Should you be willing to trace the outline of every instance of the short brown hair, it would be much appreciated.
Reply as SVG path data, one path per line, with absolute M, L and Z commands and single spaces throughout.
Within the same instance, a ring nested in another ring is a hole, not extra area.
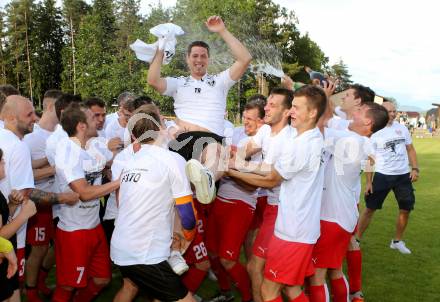
M 244 108 L 245 112 L 246 110 L 257 109 L 259 118 L 262 119 L 264 118 L 265 114 L 264 108 L 266 104 L 266 97 L 262 95 L 258 94 L 251 96 L 246 104 L 245 104 Z
M 349 88 L 353 89 L 355 98 L 360 98 L 361 100 L 361 105 L 366 104 L 364 103 L 374 102 L 375 92 L 369 87 L 358 84 L 352 84 L 354 85 L 350 85 Z
M 323 89 L 314 85 L 305 85 L 297 90 L 294 94 L 295 98 L 296 97 L 304 96 L 307 100 L 308 109 L 317 109 L 317 114 L 315 122 L 317 122 L 322 115 L 325 111 L 327 106 L 327 97 Z
M 369 109 L 366 114 L 367 114 L 367 117 L 371 119 L 372 123 L 371 130 L 372 134 L 380 130 L 386 126 L 389 120 L 389 115 L 387 109 L 383 106 L 373 102 L 369 102 L 364 104 L 365 107 L 366 105 Z
M 147 104 L 142 106 L 135 110 L 133 115 L 128 122 L 127 126 L 129 130 L 134 137 L 139 143 L 144 144 L 157 139 L 161 124 L 160 119 L 160 115 L 159 110 L 156 105 L 152 104 Z
M 210 48 L 208 44 L 206 42 L 202 41 L 192 41 L 188 46 L 187 51 L 187 55 L 188 57 L 191 52 L 192 48 L 198 46 L 198 47 L 202 47 L 206 49 L 208 53 L 208 58 L 210 54 Z
M 87 124 L 87 117 L 84 111 L 87 108 L 82 105 L 74 102 L 69 105 L 62 113 L 60 123 L 62 127 L 69 137 L 75 136 L 77 133 L 76 128 L 79 123 L 83 123 Z
M 273 88 L 270 93 L 272 95 L 274 94 L 279 95 L 283 95 L 284 97 L 283 105 L 285 109 L 289 109 L 291 108 L 294 95 L 293 91 L 292 90 L 280 87 L 275 87 L 277 88 Z

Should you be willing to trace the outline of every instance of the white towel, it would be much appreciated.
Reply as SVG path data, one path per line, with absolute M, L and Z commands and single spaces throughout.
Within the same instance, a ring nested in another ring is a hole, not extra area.
M 130 47 L 135 53 L 136 57 L 140 60 L 151 63 L 153 59 L 158 47 L 164 49 L 164 53 L 163 64 L 168 64 L 171 60 L 175 54 L 175 47 L 177 42 L 176 37 L 184 34 L 184 32 L 180 26 L 170 23 L 160 24 L 150 29 L 150 33 L 159 38 L 158 41 L 152 44 L 148 44 L 138 39 L 132 44 L 131 43 Z

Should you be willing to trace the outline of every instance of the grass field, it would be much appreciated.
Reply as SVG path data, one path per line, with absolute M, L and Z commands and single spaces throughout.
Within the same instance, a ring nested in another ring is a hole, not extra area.
M 390 241 L 394 234 L 397 206 L 393 194 L 389 195 L 382 210 L 377 212 L 362 241 L 363 259 L 363 289 L 366 301 L 377 302 L 387 302 L 418 301 L 429 302 L 440 301 L 440 140 L 432 139 L 416 139 L 414 143 L 417 151 L 421 173 L 419 181 L 415 184 L 416 194 L 416 201 L 415 210 L 411 216 L 404 240 L 412 251 L 412 255 L 403 255 L 396 251 L 389 248 Z M 111 301 L 121 282 L 119 275 L 116 270 L 115 275 L 110 286 L 106 289 L 96 301 Z M 216 290 L 215 284 L 207 279 L 198 294 L 205 298 L 212 296 Z M 141 297 L 135 301 L 144 301 Z M 362 208 L 365 203 L 361 202 Z

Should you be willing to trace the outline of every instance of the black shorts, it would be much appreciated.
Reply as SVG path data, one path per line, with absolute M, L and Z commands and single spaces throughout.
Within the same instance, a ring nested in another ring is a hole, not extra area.
M 188 291 L 181 281 L 180 277 L 173 271 L 167 261 L 165 261 L 152 265 L 141 265 L 119 266 L 121 273 L 124 278 L 128 278 L 138 286 L 139 290 L 143 291 L 149 298 L 156 299 L 166 302 L 169 301 L 176 301 L 184 298 L 188 293 Z
M 110 246 L 110 243 L 111 239 L 114 229 L 114 227 L 115 219 L 111 219 L 107 220 L 103 220 L 101 223 L 102 227 L 103 225 L 104 233 L 105 233 L 108 245 Z
M 11 278 L 9 280 L 6 276 L 7 272 L 8 262 L 5 258 L 0 265 L 0 301 L 6 300 L 7 299 L 12 296 L 12 295 L 15 290 L 19 289 L 18 272 L 17 270 L 16 274 Z
M 410 177 L 410 173 L 399 175 L 387 175 L 375 172 L 372 185 L 373 193 L 366 195 L 365 199 L 367 208 L 375 210 L 377 209 L 381 209 L 384 201 L 390 191 L 393 190 L 394 194 L 399 206 L 399 209 L 403 210 L 410 211 L 414 209 L 415 199 L 414 191 Z
M 191 159 L 195 159 L 199 160 L 201 156 L 203 149 L 210 143 L 216 143 L 223 144 L 224 137 L 218 135 L 214 133 L 209 132 L 197 131 L 183 133 L 177 136 L 175 140 L 171 141 L 169 144 L 169 150 L 176 152 L 182 156 L 187 161 Z

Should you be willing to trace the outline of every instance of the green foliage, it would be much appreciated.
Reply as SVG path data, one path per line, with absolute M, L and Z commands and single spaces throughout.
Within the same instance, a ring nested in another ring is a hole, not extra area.
M 350 78 L 351 78 L 351 75 L 349 74 L 347 65 L 344 63 L 342 59 L 340 59 L 337 63 L 331 66 L 330 72 L 332 76 L 338 79 L 340 83 L 339 84 L 337 92 L 345 90 L 353 83 Z
M 162 68 L 162 75 L 182 76 L 188 74 L 185 58 L 186 47 L 190 41 L 204 40 L 211 45 L 211 61 L 209 72 L 214 73 L 224 70 L 234 62 L 227 46 L 218 35 L 209 32 L 204 24 L 210 15 L 220 15 L 230 31 L 247 46 L 254 58 L 253 64 L 267 62 L 282 70 L 296 80 L 306 82 L 308 78 L 302 68 L 305 64 L 316 70 L 327 69 L 328 60 L 317 44 L 306 35 L 301 35 L 295 14 L 269 0 L 225 0 L 220 2 L 199 0 L 178 0 L 175 7 L 166 9 L 160 4 L 150 6 L 149 13 L 145 16 L 139 15 L 140 0 L 94 0 L 91 5 L 82 0 L 62 0 L 62 10 L 55 7 L 55 0 L 43 0 L 37 4 L 30 0 L 14 0 L 8 4 L 0 22 L 0 82 L 13 84 L 19 88 L 24 95 L 29 95 L 32 87 L 34 98 L 39 100 L 46 89 L 59 88 L 67 92 L 80 94 L 84 97 L 100 96 L 109 104 L 114 103 L 116 97 L 123 91 L 131 91 L 137 94 L 146 93 L 154 98 L 168 115 L 173 113 L 172 99 L 158 94 L 146 83 L 148 65 L 136 59 L 129 46 L 138 38 L 151 44 L 157 39 L 148 32 L 154 26 L 161 23 L 172 22 L 181 26 L 186 34 L 178 39 L 176 55 L 170 64 Z M 227 109 L 231 115 L 239 115 L 248 97 L 256 92 L 256 75 L 249 70 L 245 75 L 230 91 L 227 102 Z M 269 88 L 279 85 L 279 78 L 268 77 Z M 27 48 L 30 54 L 29 63 L 27 57 Z M 24 21 L 24 11 L 28 17 Z M 26 45 L 26 32 L 29 38 Z

